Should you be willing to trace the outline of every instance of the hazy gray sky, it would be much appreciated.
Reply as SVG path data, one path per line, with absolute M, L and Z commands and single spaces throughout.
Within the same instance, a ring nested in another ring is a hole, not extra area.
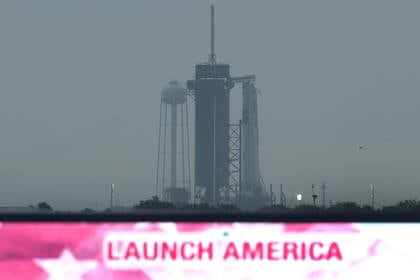
M 264 93 L 259 100 L 261 168 L 266 184 L 283 184 L 288 197 L 299 191 L 310 194 L 311 183 L 327 182 L 327 200 L 368 203 L 370 183 L 376 184 L 378 206 L 420 196 L 420 107 L 419 1 L 369 0 L 335 1 L 314 0 L 262 1 L 86 1 L 51 1 L 0 1 L 0 206 L 23 206 L 47 200 L 56 209 L 74 209 L 107 205 L 109 184 L 116 181 L 121 203 L 127 206 L 153 195 L 157 148 L 160 90 L 172 77 L 184 82 L 192 77 L 195 63 L 206 61 L 209 50 L 209 4 L 216 3 L 216 52 L 218 61 L 230 63 L 232 75 L 257 74 L 257 87 Z M 232 123 L 238 120 L 240 103 L 239 89 L 232 91 L 233 112 Z M 364 145 L 365 149 L 358 151 L 357 145 Z

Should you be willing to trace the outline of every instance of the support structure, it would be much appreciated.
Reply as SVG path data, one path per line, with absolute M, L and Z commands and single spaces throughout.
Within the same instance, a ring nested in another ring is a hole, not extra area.
M 374 186 L 375 185 L 371 184 L 371 195 L 370 193 L 371 201 L 371 207 L 374 208 L 374 207 L 375 191 Z
M 241 120 L 239 124 L 230 124 L 229 150 L 229 184 L 220 188 L 219 190 L 220 194 L 220 202 L 218 203 L 225 204 L 236 205 L 240 199 L 241 173 Z
M 273 206 L 275 203 L 275 197 L 273 191 L 273 186 L 274 185 L 270 184 L 270 206 Z
M 188 110 L 186 90 L 182 85 L 173 79 L 162 91 L 161 102 L 158 147 L 158 159 L 156 171 L 156 195 L 163 200 L 176 204 L 181 204 L 189 202 L 191 184 L 190 183 L 190 168 L 188 116 Z M 169 168 L 169 174 L 166 173 Z
M 283 191 L 283 184 L 280 184 L 280 204 L 282 207 L 286 207 L 286 197 Z
M 316 192 L 315 187 L 317 185 L 313 184 L 312 185 L 312 192 L 313 206 L 316 207 L 316 200 L 318 196 Z
M 229 185 L 229 141 L 230 107 L 230 66 L 227 64 L 221 64 L 216 62 L 216 56 L 214 50 L 214 5 L 211 8 L 211 42 L 209 58 L 207 63 L 203 63 L 195 65 L 195 79 L 187 82 L 187 87 L 189 91 L 194 91 L 195 109 L 195 169 L 194 202 L 199 203 L 205 203 L 215 206 L 221 202 L 221 190 Z
M 214 10 L 214 5 L 211 5 L 211 47 L 209 57 L 209 64 L 213 65 L 216 64 L 215 45 L 215 29 Z
M 113 183 L 111 183 L 110 190 L 110 209 L 112 209 L 115 205 L 115 184 Z
M 325 205 L 326 202 L 325 200 L 326 198 L 326 183 L 322 183 L 321 187 L 322 191 L 322 208 L 325 208 L 326 207 L 326 203 Z
M 231 77 L 229 64 L 216 63 L 215 44 L 215 18 L 214 7 L 212 4 L 211 8 L 210 27 L 210 52 L 207 63 L 196 64 L 194 79 L 187 82 L 187 89 L 195 101 L 195 176 L 193 203 L 204 203 L 215 206 L 221 203 L 236 203 L 240 208 L 255 209 L 267 204 L 269 199 L 259 168 L 258 131 L 257 90 L 254 84 L 256 75 L 250 75 L 239 77 Z M 230 91 L 236 83 L 242 84 L 243 102 L 242 118 L 239 124 L 231 125 L 230 120 Z
M 266 193 L 266 188 L 260 172 L 259 163 L 259 141 L 258 118 L 257 90 L 254 84 L 256 79 L 255 75 L 248 75 L 241 77 L 235 77 L 230 80 L 234 83 L 242 83 L 242 120 L 241 124 L 242 130 L 241 141 L 242 145 L 241 176 L 241 196 L 240 207 L 248 209 L 256 209 L 270 202 L 270 195 Z

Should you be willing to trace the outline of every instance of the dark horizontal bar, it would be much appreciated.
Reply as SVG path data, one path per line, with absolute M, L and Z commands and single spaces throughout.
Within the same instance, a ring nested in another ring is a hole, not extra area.
M 291 214 L 287 213 L 242 213 L 238 214 L 234 213 L 210 212 L 177 211 L 175 210 L 143 210 L 130 213 L 84 214 L 50 213 L 52 214 L 43 213 L 9 213 L 0 214 L 0 222 L 143 222 L 240 222 L 266 222 L 270 223 L 274 222 L 295 223 L 332 222 L 385 222 L 420 223 L 420 213 L 327 213 L 295 213 Z

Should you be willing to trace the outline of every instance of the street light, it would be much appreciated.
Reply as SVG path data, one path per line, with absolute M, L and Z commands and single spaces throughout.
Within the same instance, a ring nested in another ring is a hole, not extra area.
M 298 205 L 300 205 L 303 198 L 303 194 L 302 193 L 298 193 L 296 196 L 296 198 Z

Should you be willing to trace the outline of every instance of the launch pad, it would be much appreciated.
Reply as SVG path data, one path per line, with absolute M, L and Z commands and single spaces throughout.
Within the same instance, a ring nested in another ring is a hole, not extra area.
M 194 79 L 187 81 L 185 94 L 193 96 L 195 111 L 195 149 L 194 170 L 195 180 L 192 196 L 192 203 L 204 203 L 211 206 L 215 206 L 223 204 L 235 205 L 245 209 L 255 209 L 267 204 L 269 199 L 266 190 L 259 168 L 259 150 L 258 129 L 257 90 L 255 86 L 256 75 L 249 75 L 238 77 L 232 77 L 230 71 L 230 65 L 217 63 L 214 48 L 215 36 L 214 6 L 211 5 L 211 45 L 207 63 L 196 64 Z M 230 98 L 231 90 L 237 83 L 242 85 L 242 115 L 238 123 L 230 123 Z M 174 177 L 176 173 L 173 166 L 176 162 L 175 158 L 171 164 L 171 174 L 172 182 L 177 181 Z M 176 151 L 175 145 L 172 151 Z M 175 187 L 173 182 L 171 188 Z

